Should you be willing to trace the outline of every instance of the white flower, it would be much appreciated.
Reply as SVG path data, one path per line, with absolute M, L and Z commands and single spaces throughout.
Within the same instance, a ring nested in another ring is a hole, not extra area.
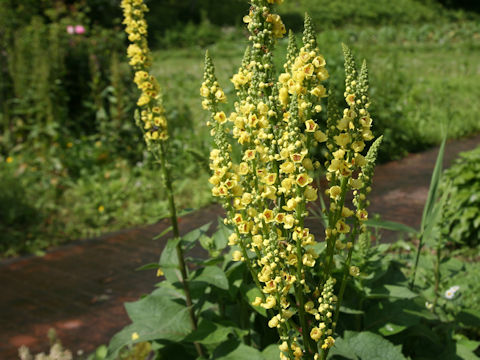
M 444 295 L 446 299 L 453 299 L 456 293 L 460 288 L 461 287 L 456 285 L 451 287 L 445 292 L 445 294 Z

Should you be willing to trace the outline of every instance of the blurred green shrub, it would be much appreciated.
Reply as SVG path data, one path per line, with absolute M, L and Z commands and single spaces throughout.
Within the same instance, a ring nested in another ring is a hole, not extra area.
M 14 253 L 18 251 L 25 251 L 28 247 L 28 243 L 32 236 L 32 227 L 36 228 L 43 217 L 40 213 L 25 197 L 26 188 L 14 171 L 15 163 L 0 163 L 0 233 L 0 254 L 8 253 L 8 249 L 15 249 Z
M 449 169 L 445 171 L 441 186 L 441 191 L 447 194 L 447 200 L 442 214 L 441 229 L 441 235 L 455 244 L 459 246 L 467 245 L 473 247 L 480 245 L 480 147 L 470 151 L 461 153 L 456 161 Z
M 60 6 L 56 3 L 55 7 L 45 9 L 38 4 L 37 11 L 44 11 L 39 15 L 24 15 L 29 21 L 5 22 L 10 26 L 0 30 L 0 39 L 5 50 L 0 55 L 0 78 L 2 85 L 0 92 L 3 106 L 0 110 L 0 127 L 3 131 L 0 141 L 0 153 L 9 154 L 27 148 L 42 152 L 53 142 L 61 138 L 98 134 L 122 155 L 129 156 L 127 149 L 135 146 L 136 129 L 130 120 L 133 112 L 134 94 L 130 81 L 130 71 L 124 60 L 123 33 L 114 28 L 110 29 L 88 25 L 88 7 L 82 7 L 80 3 L 73 7 Z M 22 13 L 20 5 L 13 5 L 7 1 L 0 6 L 0 10 L 7 10 L 11 14 Z M 42 6 L 49 1 L 41 1 Z

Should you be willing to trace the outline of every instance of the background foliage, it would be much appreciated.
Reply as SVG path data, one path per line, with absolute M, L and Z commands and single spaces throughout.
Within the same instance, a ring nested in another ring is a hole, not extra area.
M 0 182 L 17 189 L 9 193 L 7 185 L 0 188 L 3 228 L 8 229 L 0 239 L 0 251 L 4 256 L 34 252 L 73 238 L 93 236 L 102 232 L 158 220 L 166 213 L 166 203 L 157 200 L 161 193 L 158 186 L 159 176 L 152 170 L 153 161 L 147 154 L 132 118 L 135 94 L 124 52 L 124 41 L 118 0 L 5 0 L 0 3 L 0 162 Z M 312 15 L 319 31 L 318 40 L 333 80 L 341 78 L 342 64 L 340 42 L 346 42 L 362 58 L 366 58 L 371 69 L 372 111 L 375 135 L 385 134 L 379 160 L 388 161 L 439 143 L 446 128 L 450 137 L 461 137 L 478 131 L 480 127 L 477 116 L 480 106 L 476 98 L 480 76 L 477 65 L 480 61 L 480 30 L 478 9 L 469 3 L 410 0 L 395 1 L 361 1 L 290 0 L 280 7 L 287 26 L 298 29 L 306 9 Z M 207 46 L 217 60 L 217 72 L 228 96 L 234 89 L 227 76 L 235 72 L 243 54 L 245 35 L 240 26 L 247 4 L 242 0 L 220 2 L 212 0 L 151 0 L 148 20 L 155 62 L 154 71 L 164 89 L 166 106 L 173 134 L 172 158 L 175 162 L 178 199 L 184 208 L 194 208 L 207 204 L 210 200 L 206 166 L 210 139 L 205 126 L 206 115 L 201 111 L 197 88 L 201 82 L 204 51 Z M 68 34 L 68 25 L 82 25 L 86 31 L 81 34 Z M 282 64 L 287 42 L 280 40 L 277 64 Z M 343 83 L 332 83 L 335 96 L 342 97 Z M 141 184 L 127 197 L 133 184 Z
M 457 246 L 467 245 L 473 247 L 480 245 L 480 147 L 468 152 L 461 153 L 459 157 L 453 165 L 445 172 L 441 187 L 441 192 L 446 193 L 447 199 L 442 212 L 441 231 L 441 235 L 447 240 L 452 242 Z

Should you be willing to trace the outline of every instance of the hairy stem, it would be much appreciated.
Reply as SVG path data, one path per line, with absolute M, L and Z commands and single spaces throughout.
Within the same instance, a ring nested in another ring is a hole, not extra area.
M 177 215 L 173 191 L 171 175 L 168 166 L 165 155 L 166 150 L 163 142 L 160 147 L 160 159 L 162 171 L 167 191 L 170 217 L 174 238 L 179 240 L 180 236 Z M 176 251 L 179 264 L 179 269 L 181 273 L 181 281 L 185 294 L 188 311 L 190 320 L 193 330 L 197 330 L 197 321 L 193 306 L 191 294 L 188 282 L 188 277 L 183 249 L 180 241 L 176 246 Z M 200 357 L 204 357 L 203 349 L 199 343 L 194 342 L 195 349 Z

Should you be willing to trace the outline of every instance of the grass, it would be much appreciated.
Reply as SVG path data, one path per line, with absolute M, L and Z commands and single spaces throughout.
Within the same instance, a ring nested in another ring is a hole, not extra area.
M 456 138 L 480 131 L 480 104 L 475 98 L 480 89 L 480 71 L 478 67 L 480 60 L 480 26 L 473 22 L 460 23 L 445 23 L 441 25 L 412 25 L 384 26 L 377 28 L 353 27 L 323 31 L 318 35 L 319 46 L 326 58 L 331 76 L 331 82 L 339 98 L 343 92 L 343 73 L 341 47 L 342 42 L 351 46 L 359 58 L 365 58 L 369 64 L 374 118 L 376 125 L 376 132 L 385 134 L 383 149 L 379 157 L 384 161 L 404 156 L 408 152 L 419 151 L 440 142 L 443 132 L 448 131 L 449 138 Z M 198 48 L 160 50 L 154 53 L 155 62 L 154 71 L 165 88 L 167 102 L 187 107 L 195 119 L 195 134 L 201 137 L 206 135 L 205 122 L 209 115 L 201 109 L 198 91 L 202 78 L 204 49 Z M 238 34 L 235 42 L 230 39 L 221 41 L 208 48 L 215 62 L 218 77 L 228 96 L 233 94 L 233 87 L 228 78 L 237 70 L 242 57 L 245 43 Z M 281 40 L 276 62 L 281 66 L 286 49 L 286 40 Z

